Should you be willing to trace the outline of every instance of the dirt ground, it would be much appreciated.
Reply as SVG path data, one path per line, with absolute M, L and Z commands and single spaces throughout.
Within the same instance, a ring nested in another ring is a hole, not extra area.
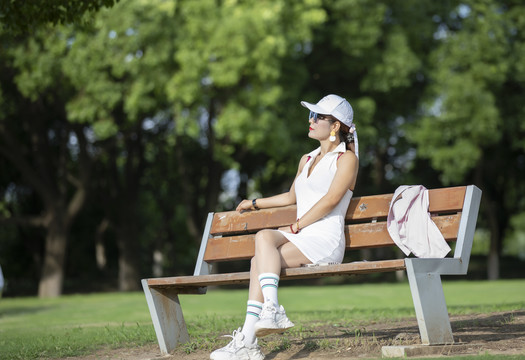
M 315 360 L 336 359 L 341 360 L 375 358 L 381 358 L 381 347 L 387 345 L 411 345 L 420 343 L 418 328 L 415 319 L 407 319 L 386 324 L 376 323 L 369 323 L 353 329 L 337 327 L 315 328 L 311 331 L 311 337 L 305 336 L 301 339 L 290 337 L 285 341 L 277 335 L 273 335 L 266 338 L 260 343 L 267 360 L 281 360 L 302 359 Z M 455 340 L 460 346 L 449 346 L 443 355 L 505 354 L 510 355 L 522 355 L 525 359 L 525 309 L 517 311 L 502 312 L 474 315 L 452 316 L 451 322 Z M 117 359 L 137 360 L 156 359 L 168 360 L 181 359 L 186 360 L 209 359 L 209 351 L 198 350 L 187 354 L 181 349 L 176 350 L 174 354 L 162 358 L 157 345 L 149 345 L 144 347 L 125 349 L 101 350 L 91 356 L 70 358 L 74 360 Z M 225 337 L 224 344 L 229 341 Z

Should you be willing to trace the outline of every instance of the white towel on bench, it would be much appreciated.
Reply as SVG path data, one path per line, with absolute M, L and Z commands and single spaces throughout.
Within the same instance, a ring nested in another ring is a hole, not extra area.
M 428 191 L 423 185 L 416 185 L 410 186 L 404 185 L 397 188 L 392 199 L 389 210 L 387 221 L 387 228 L 390 235 L 398 247 L 408 256 L 412 252 L 416 257 L 433 258 L 443 258 L 451 249 L 440 231 L 432 220 L 428 211 L 429 205 Z

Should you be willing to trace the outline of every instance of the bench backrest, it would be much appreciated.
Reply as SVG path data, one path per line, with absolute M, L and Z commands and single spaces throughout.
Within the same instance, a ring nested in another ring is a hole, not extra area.
M 259 230 L 287 226 L 296 221 L 296 205 L 284 207 L 239 213 L 235 211 L 213 213 L 209 214 L 194 275 L 209 274 L 209 264 L 216 262 L 248 259 L 254 256 L 254 241 L 255 235 Z M 357 197 L 352 199 L 347 212 L 345 221 L 346 249 L 351 250 L 382 247 L 395 245 L 388 233 L 386 222 L 393 194 L 380 195 Z M 463 214 L 471 208 L 472 193 L 475 189 L 480 192 L 475 186 L 463 186 L 429 190 L 429 210 L 433 220 L 447 241 L 456 241 L 460 233 L 461 243 L 457 245 L 454 257 L 469 256 L 472 238 L 469 244 L 464 244 L 464 230 L 460 230 Z M 463 218 L 463 227 L 466 227 L 467 219 Z

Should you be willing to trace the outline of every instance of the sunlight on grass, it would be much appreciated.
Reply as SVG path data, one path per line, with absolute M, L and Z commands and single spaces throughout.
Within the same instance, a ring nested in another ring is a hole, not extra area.
M 0 304 L 0 359 L 28 359 L 76 356 L 90 352 L 103 346 L 111 347 L 134 346 L 155 343 L 156 339 L 143 293 L 108 293 L 100 294 L 64 296 L 56 299 L 16 298 L 1 298 Z M 373 284 L 330 286 L 281 286 L 279 300 L 298 324 L 294 331 L 294 335 L 300 335 L 302 329 L 311 329 L 323 324 L 342 325 L 356 324 L 379 320 L 385 322 L 415 316 L 408 283 Z M 192 342 L 186 346 L 187 353 L 200 348 L 210 348 L 219 334 L 229 333 L 241 325 L 244 318 L 247 295 L 247 289 L 210 289 L 206 295 L 184 295 L 180 297 Z M 490 281 L 444 281 L 444 289 L 449 311 L 452 315 L 514 310 L 525 308 L 525 280 Z
M 341 319 L 341 314 L 349 314 L 352 319 L 371 320 L 379 318 L 388 318 L 392 319 L 415 316 L 411 295 L 408 283 L 367 284 L 336 286 L 314 286 L 308 287 L 298 286 L 290 287 L 282 286 L 279 291 L 279 301 L 286 307 L 288 312 L 301 316 L 305 316 L 305 320 L 322 319 Z M 491 311 L 502 311 L 522 308 L 525 303 L 525 280 L 508 280 L 491 282 L 483 281 L 444 281 L 444 292 L 450 314 L 464 314 Z M 243 319 L 247 297 L 247 290 L 210 290 L 206 296 L 200 296 L 190 295 L 181 297 L 181 303 L 186 318 L 193 317 L 202 317 L 220 314 L 220 318 L 233 316 Z
M 104 294 L 64 296 L 56 299 L 18 298 L 13 299 L 5 298 L 0 300 L 0 359 L 32 359 L 44 357 L 55 357 L 74 356 L 84 354 L 103 345 L 114 347 L 130 344 L 141 345 L 155 341 L 155 337 L 148 311 L 145 305 L 144 295 L 140 293 L 129 294 L 118 293 L 116 294 Z

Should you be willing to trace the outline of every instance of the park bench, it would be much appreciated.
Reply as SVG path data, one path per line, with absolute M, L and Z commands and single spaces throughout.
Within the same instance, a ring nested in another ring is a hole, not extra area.
M 454 342 L 441 281 L 441 275 L 463 275 L 467 272 L 482 191 L 474 185 L 429 190 L 429 210 L 433 220 L 448 242 L 457 241 L 451 257 L 441 258 L 417 258 L 411 257 L 369 261 L 358 261 L 332 265 L 282 269 L 280 281 L 343 275 L 353 275 L 406 270 L 408 278 L 421 338 L 422 345 L 450 344 Z M 296 206 L 288 206 L 240 213 L 234 211 L 209 214 L 207 220 L 193 276 L 183 276 L 143 279 L 142 283 L 161 352 L 167 354 L 174 350 L 177 344 L 187 342 L 189 338 L 178 295 L 183 294 L 205 294 L 208 286 L 243 284 L 249 283 L 249 272 L 211 273 L 211 266 L 218 262 L 250 259 L 254 254 L 254 239 L 256 232 L 262 229 L 287 226 L 296 220 Z M 345 229 L 347 253 L 353 250 L 395 246 L 386 228 L 386 220 L 393 194 L 353 197 L 347 212 Z

